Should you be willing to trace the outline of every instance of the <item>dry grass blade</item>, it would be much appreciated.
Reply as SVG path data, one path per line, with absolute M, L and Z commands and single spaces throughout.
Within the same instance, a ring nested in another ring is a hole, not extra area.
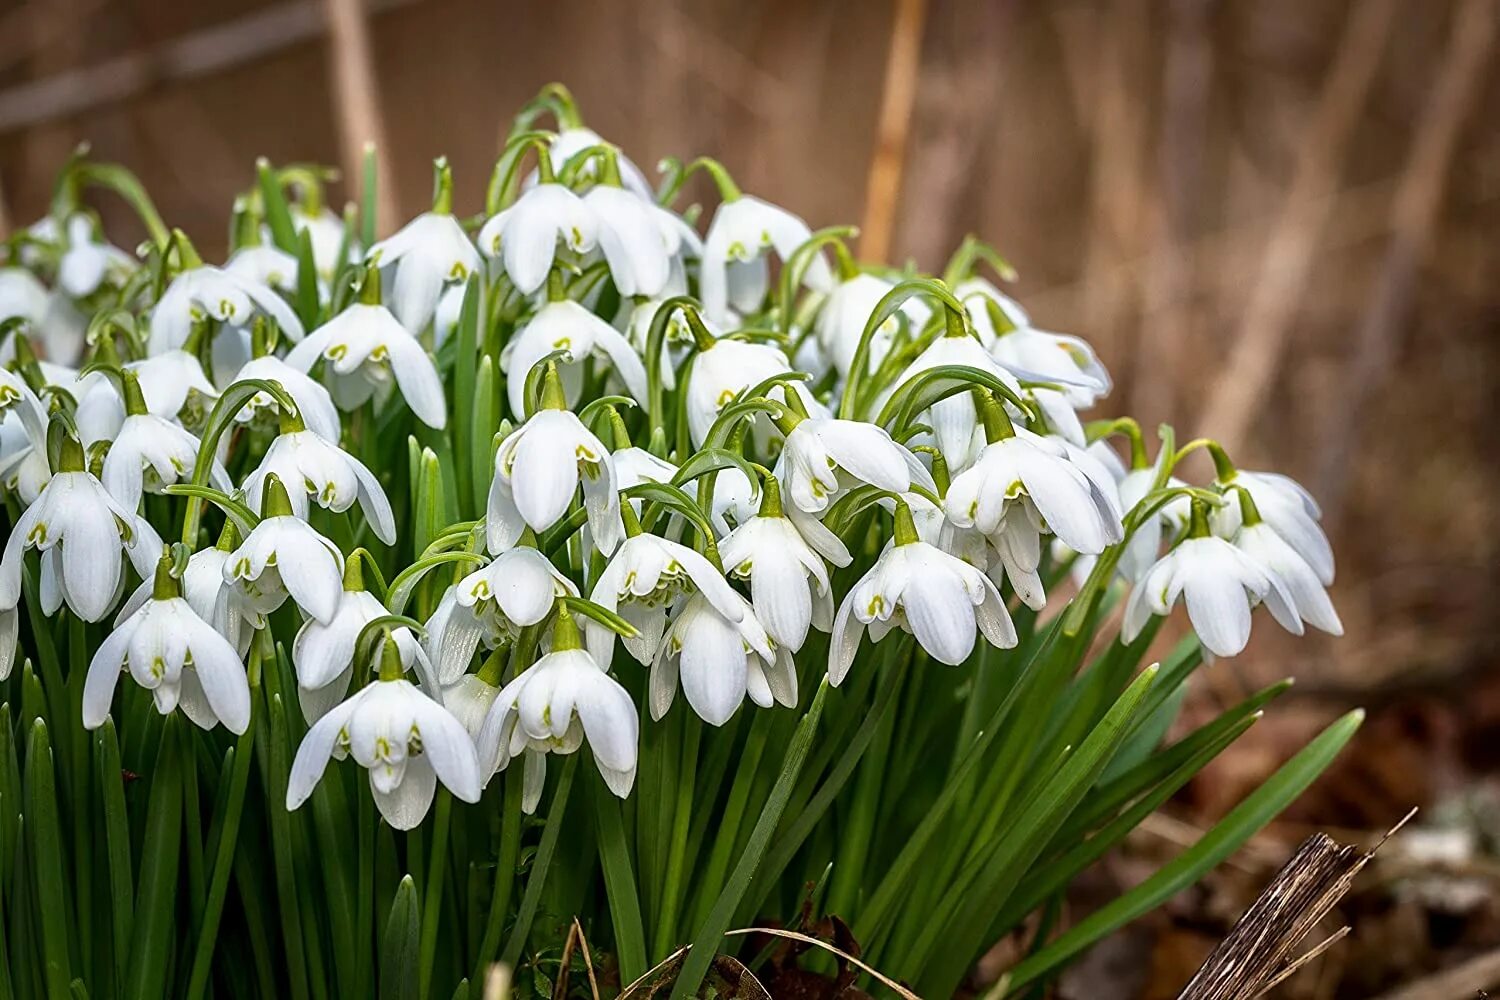
M 617 1000 L 628 1000 L 636 991 L 651 981 L 660 973 L 683 958 L 690 949 L 690 946 L 685 946 L 670 954 L 660 963 L 648 970 L 622 990 Z
M 1317 945 L 1287 965 L 1271 979 L 1266 984 L 1256 996 L 1260 997 L 1265 995 L 1308 963 L 1315 959 L 1351 933 L 1351 927 L 1346 925 Z
M 726 937 L 758 933 L 794 940 L 820 948 L 850 963 L 874 978 L 906 1000 L 922 1000 L 918 995 L 847 952 L 817 938 L 794 931 L 765 927 L 749 927 L 726 932 Z
M 591 994 L 594 1000 L 600 1000 L 600 996 L 595 972 L 592 961 L 590 948 L 583 930 L 575 915 L 570 933 L 570 940 L 576 935 L 582 954 L 589 981 Z
M 1375 851 L 1415 814 L 1414 809 L 1370 850 L 1340 844 L 1319 831 L 1306 839 L 1215 949 L 1179 995 L 1178 1000 L 1252 1000 L 1341 938 L 1344 932 L 1337 933 L 1301 958 L 1291 959 L 1288 955 L 1346 894 L 1355 876 L 1373 858 Z

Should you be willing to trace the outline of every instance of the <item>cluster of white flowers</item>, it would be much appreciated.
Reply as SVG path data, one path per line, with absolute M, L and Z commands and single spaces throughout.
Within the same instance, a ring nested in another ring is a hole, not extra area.
M 536 807 L 548 756 L 587 746 L 610 789 L 627 796 L 636 774 L 640 697 L 657 720 L 682 696 L 704 722 L 723 726 L 743 705 L 797 707 L 801 680 L 825 671 L 834 686 L 859 669 L 859 646 L 900 628 L 937 662 L 962 665 L 982 638 L 996 648 L 1017 646 L 1016 608 L 1045 609 L 1051 591 L 1129 584 L 1122 642 L 1183 599 L 1203 647 L 1219 657 L 1241 652 L 1260 602 L 1285 629 L 1341 631 L 1327 593 L 1334 562 L 1312 498 L 1285 476 L 1238 470 L 1211 441 L 1150 457 L 1133 421 L 1083 422 L 1111 388 L 1108 374 L 1084 340 L 1040 330 L 1017 303 L 974 271 L 994 254 L 970 241 L 941 281 L 856 264 L 835 233 L 814 234 L 797 215 L 739 191 L 718 164 L 667 165 L 660 193 L 617 149 L 582 127 L 520 134 L 497 169 L 486 218 L 455 217 L 448 166 L 439 160 L 434 208 L 369 247 L 293 178 L 241 200 L 240 245 L 224 267 L 205 264 L 180 232 L 143 247 L 144 262 L 103 242 L 96 216 L 67 203 L 15 243 L 0 276 L 0 482 L 12 514 L 0 572 L 0 679 L 14 662 L 27 551 L 41 558 L 32 601 L 94 623 L 121 609 L 93 659 L 82 699 L 86 726 L 104 721 L 125 670 L 165 714 L 179 705 L 196 724 L 244 732 L 256 710 L 245 666 L 260 633 L 300 618 L 290 654 L 308 730 L 291 770 L 287 806 L 305 801 L 331 758 L 355 757 L 389 823 L 408 829 L 425 816 L 439 780 L 459 799 L 476 802 L 489 778 L 523 755 L 527 808 Z M 672 203 L 700 165 L 720 195 L 702 238 Z M 1174 477 L 1179 461 L 1203 448 L 1215 458 L 1215 478 L 1194 488 Z M 407 502 L 430 458 L 443 491 L 438 512 Z M 299 244 L 273 246 L 274 198 L 286 191 Z M 227 512 L 216 544 L 199 530 L 206 499 Z M 364 564 L 386 567 L 392 586 L 368 589 Z M 799 654 L 817 641 L 819 663 L 799 669 Z M 515 165 L 532 153 L 538 169 L 523 177 Z M 425 622 L 404 617 L 415 593 Z

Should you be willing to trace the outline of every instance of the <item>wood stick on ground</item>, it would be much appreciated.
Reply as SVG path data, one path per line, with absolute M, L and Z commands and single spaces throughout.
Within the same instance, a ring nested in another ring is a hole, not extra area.
M 867 178 L 866 200 L 860 243 L 861 256 L 870 261 L 884 262 L 889 254 L 894 219 L 910 131 L 927 9 L 926 0 L 895 0 L 895 15 L 885 69 L 882 98 L 874 151 Z
M 1300 150 L 1292 184 L 1268 244 L 1227 363 L 1209 392 L 1198 428 L 1217 437 L 1231 454 L 1237 450 L 1274 380 L 1297 306 L 1312 270 L 1313 255 L 1331 213 L 1332 201 L 1350 135 L 1364 105 L 1381 58 L 1399 2 L 1395 0 L 1366 0 L 1353 6 L 1335 58 L 1306 131 L 1306 141 Z
M 1463 0 L 1456 9 L 1441 72 L 1418 119 L 1420 123 L 1391 213 L 1392 237 L 1369 304 L 1361 321 L 1352 363 L 1340 380 L 1345 390 L 1339 410 L 1325 430 L 1319 453 L 1320 465 L 1312 485 L 1331 520 L 1336 519 L 1350 471 L 1352 455 L 1360 440 L 1362 407 L 1390 372 L 1403 321 L 1409 313 L 1419 270 L 1431 242 L 1458 140 L 1485 79 L 1496 36 L 1495 0 Z
M 1380 845 L 1368 851 L 1340 844 L 1321 832 L 1307 838 L 1211 954 L 1180 994 L 1177 1000 L 1252 1000 L 1283 977 L 1283 973 L 1307 960 L 1292 957 L 1293 950 L 1332 909 L 1347 892 L 1356 874 L 1366 865 Z M 1380 843 L 1396 832 L 1415 813 L 1413 809 Z M 1332 943 L 1330 939 L 1313 950 L 1320 951 Z
M 362 0 L 326 0 L 325 6 L 328 25 L 335 109 L 340 136 L 342 162 L 347 186 L 352 188 L 356 179 L 361 177 L 365 149 L 372 144 L 375 151 L 378 180 L 376 195 L 377 232 L 383 235 L 395 225 L 398 202 L 375 74 L 366 12 Z

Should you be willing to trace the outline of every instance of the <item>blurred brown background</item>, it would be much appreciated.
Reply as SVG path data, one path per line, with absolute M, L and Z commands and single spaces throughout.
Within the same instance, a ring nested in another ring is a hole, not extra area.
M 1064 988 L 1074 995 L 1169 996 L 1310 823 L 1358 836 L 1387 828 L 1412 805 L 1423 805 L 1422 829 L 1345 906 L 1357 932 L 1282 988 L 1285 996 L 1366 996 L 1415 980 L 1413 998 L 1469 995 L 1500 980 L 1495 843 L 1499 834 L 1500 690 L 1495 443 L 1500 346 L 1500 74 L 1495 73 L 1497 0 L 942 0 L 479 3 L 471 0 L 229 0 L 208 5 L 147 0 L 36 0 L 0 11 L 0 217 L 20 226 L 44 213 L 53 171 L 79 139 L 140 173 L 165 216 L 210 252 L 222 251 L 231 196 L 250 183 L 254 157 L 342 163 L 367 135 L 381 135 L 402 217 L 425 208 L 433 155 L 454 161 L 460 210 L 475 211 L 508 116 L 549 79 L 573 87 L 589 124 L 649 166 L 660 154 L 719 156 L 747 190 L 789 206 L 816 226 L 861 221 L 874 250 L 934 270 L 969 230 L 996 244 L 1021 270 L 1016 292 L 1041 325 L 1089 337 L 1117 378 L 1113 409 L 1229 440 L 1243 465 L 1288 471 L 1320 496 L 1340 560 L 1335 595 L 1348 635 L 1289 642 L 1261 620 L 1250 654 L 1206 671 L 1188 712 L 1199 713 L 1280 675 L 1296 674 L 1300 687 L 1225 761 L 1099 876 L 1108 884 L 1136 877 L 1223 810 L 1322 722 L 1358 703 L 1372 715 L 1353 752 L 1242 863 L 1090 959 Z M 116 241 L 129 246 L 141 235 L 116 204 L 102 205 Z M 1455 965 L 1470 974 L 1463 982 L 1422 978 Z

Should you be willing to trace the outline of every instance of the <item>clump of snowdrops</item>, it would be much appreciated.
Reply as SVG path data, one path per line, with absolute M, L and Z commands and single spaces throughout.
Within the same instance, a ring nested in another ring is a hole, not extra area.
M 983 242 L 966 240 L 939 277 L 854 259 L 846 227 L 813 232 L 796 214 L 741 191 L 717 161 L 662 161 L 655 180 L 584 125 L 564 88 L 551 86 L 521 113 L 474 217 L 455 216 L 450 167 L 437 160 L 432 209 L 404 223 L 374 217 L 374 166 L 362 177 L 363 206 L 332 213 L 320 168 L 261 165 L 233 209 L 228 262 L 207 264 L 125 170 L 78 155 L 63 170 L 49 216 L 8 242 L 0 275 L 0 473 L 8 525 L 0 579 L 0 996 L 475 997 L 492 962 L 511 966 L 521 995 L 592 981 L 608 995 L 639 979 L 693 997 L 731 954 L 760 969 L 737 930 L 757 923 L 808 929 L 835 915 L 869 966 L 927 996 L 951 995 L 990 944 L 1023 927 L 1032 937 L 1006 988 L 1022 992 L 1225 858 L 1299 793 L 1351 736 L 1359 717 L 1341 719 L 1153 877 L 1070 926 L 1056 919 L 1068 883 L 1240 736 L 1286 685 L 1265 689 L 1195 731 L 1172 727 L 1187 682 L 1205 660 L 1239 654 L 1254 626 L 1341 631 L 1325 590 L 1335 570 L 1314 499 L 1284 475 L 1242 469 L 1212 440 L 1145 434 L 1131 418 L 1085 419 L 1106 405 L 1111 378 L 1084 339 L 1045 331 L 999 285 L 1011 268 Z M 134 254 L 112 246 L 87 198 L 112 191 L 134 206 L 150 235 Z M 1148 667 L 1147 653 L 1180 598 L 1191 631 Z M 700 172 L 717 198 L 684 208 L 683 183 Z

